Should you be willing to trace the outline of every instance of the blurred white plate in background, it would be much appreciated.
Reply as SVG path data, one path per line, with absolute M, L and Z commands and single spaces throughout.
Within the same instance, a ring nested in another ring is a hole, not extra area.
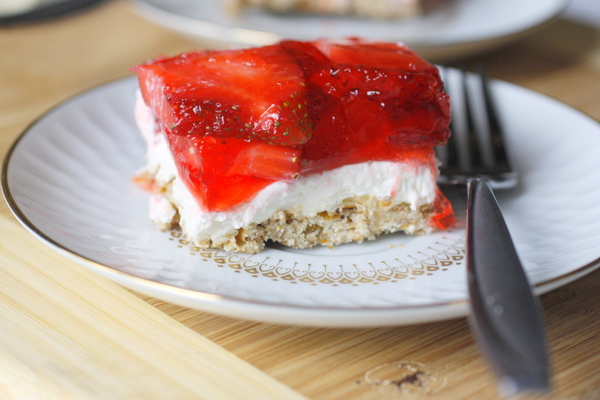
M 426 58 L 436 61 L 452 58 L 495 47 L 514 39 L 559 15 L 567 5 L 567 0 L 451 0 L 424 16 L 402 20 L 387 21 L 353 18 L 314 16 L 295 14 L 282 15 L 260 10 L 248 10 L 237 16 L 228 14 L 225 8 L 225 2 L 217 0 L 136 0 L 137 10 L 146 18 L 173 30 L 195 37 L 215 41 L 225 46 L 230 45 L 252 46 L 269 44 L 285 38 L 308 40 L 324 37 L 331 38 L 355 36 L 388 41 L 401 41 L 412 47 Z

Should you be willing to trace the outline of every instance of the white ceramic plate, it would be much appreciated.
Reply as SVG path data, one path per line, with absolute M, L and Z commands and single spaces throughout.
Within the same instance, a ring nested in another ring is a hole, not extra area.
M 144 162 L 145 147 L 133 120 L 135 78 L 127 78 L 91 90 L 63 103 L 39 119 L 20 136 L 6 158 L 2 176 L 3 192 L 12 211 L 23 225 L 46 244 L 91 269 L 127 287 L 181 305 L 240 318 L 286 324 L 325 326 L 379 326 L 433 321 L 467 315 L 464 236 L 461 197 L 453 198 L 460 218 L 456 229 L 421 237 L 387 235 L 373 242 L 307 250 L 272 247 L 257 255 L 198 250 L 174 233 L 161 233 L 147 217 L 148 194 L 132 184 L 132 175 Z M 595 121 L 554 100 L 510 84 L 495 82 L 494 86 L 514 157 L 523 179 L 520 189 L 499 194 L 500 203 L 530 279 L 540 294 L 567 283 L 598 268 L 600 253 L 600 172 L 600 128 Z
M 331 38 L 355 36 L 388 41 L 402 41 L 415 49 L 423 56 L 432 60 L 440 60 L 464 55 L 503 44 L 540 25 L 561 13 L 567 4 L 567 0 L 448 0 L 446 4 L 421 17 L 392 21 L 377 21 L 352 18 L 337 18 L 300 15 L 282 15 L 254 10 L 249 10 L 238 16 L 229 15 L 224 8 L 226 2 L 218 0 L 137 0 L 136 4 L 141 15 L 168 28 L 194 37 L 241 45 L 263 45 L 273 43 L 284 38 L 307 40 L 324 37 Z

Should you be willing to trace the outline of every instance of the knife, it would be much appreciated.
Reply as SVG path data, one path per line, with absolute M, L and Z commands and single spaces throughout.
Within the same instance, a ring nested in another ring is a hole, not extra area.
M 549 391 L 550 385 L 549 358 L 547 348 L 547 342 L 539 299 L 534 295 L 515 248 L 493 192 L 484 179 L 473 179 L 468 183 L 467 222 L 467 276 L 471 310 L 470 322 L 476 339 L 479 343 L 483 354 L 499 378 L 499 392 L 505 396 L 512 396 L 525 391 Z

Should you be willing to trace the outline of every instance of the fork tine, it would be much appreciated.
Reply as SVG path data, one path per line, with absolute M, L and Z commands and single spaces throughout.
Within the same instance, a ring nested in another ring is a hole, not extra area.
M 473 105 L 468 82 L 468 76 L 464 69 L 460 69 L 460 75 L 463 98 L 463 102 L 465 106 L 464 115 L 465 113 L 466 123 L 465 132 L 467 136 L 467 140 L 469 149 L 465 155 L 468 156 L 468 164 L 473 169 L 477 168 L 483 164 L 480 141 L 477 134 L 475 118 L 473 112 Z
M 458 168 L 459 164 L 457 145 L 454 135 L 451 135 L 447 142 L 443 147 L 445 150 L 442 160 L 445 166 L 451 168 Z M 449 77 L 448 68 L 441 69 L 441 75 L 447 92 L 449 82 Z M 456 130 L 454 118 L 450 120 L 450 132 L 455 132 Z
M 489 81 L 486 73 L 481 63 L 477 68 L 477 72 L 480 76 L 485 108 L 488 120 L 489 131 L 490 133 L 493 150 L 492 156 L 493 156 L 495 165 L 499 168 L 509 170 L 510 167 L 506 151 L 504 145 L 503 132 L 497 112 L 493 96 L 491 95 Z

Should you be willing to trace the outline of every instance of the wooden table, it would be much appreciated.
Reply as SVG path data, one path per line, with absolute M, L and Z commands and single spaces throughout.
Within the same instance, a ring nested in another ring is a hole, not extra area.
M 174 399 L 229 398 L 398 399 L 498 399 L 495 380 L 474 345 L 466 319 L 400 327 L 357 329 L 324 329 L 283 326 L 237 320 L 188 309 L 136 294 L 100 277 L 47 248 L 20 226 L 3 202 L 0 215 L 0 399 Z M 126 75 L 131 66 L 162 53 L 170 54 L 205 46 L 141 19 L 127 1 L 112 1 L 78 16 L 35 25 L 0 29 L 0 150 L 3 156 L 12 142 L 34 119 L 55 104 L 83 90 Z M 490 75 L 548 94 L 600 121 L 600 30 L 559 19 L 516 42 L 483 56 Z M 573 283 L 542 296 L 552 354 L 555 392 L 543 398 L 577 400 L 600 399 L 600 341 L 599 270 Z M 397 378 L 401 364 L 414 365 L 430 375 L 427 388 L 444 385 L 438 393 L 399 394 Z M 387 372 L 388 383 L 379 379 Z

